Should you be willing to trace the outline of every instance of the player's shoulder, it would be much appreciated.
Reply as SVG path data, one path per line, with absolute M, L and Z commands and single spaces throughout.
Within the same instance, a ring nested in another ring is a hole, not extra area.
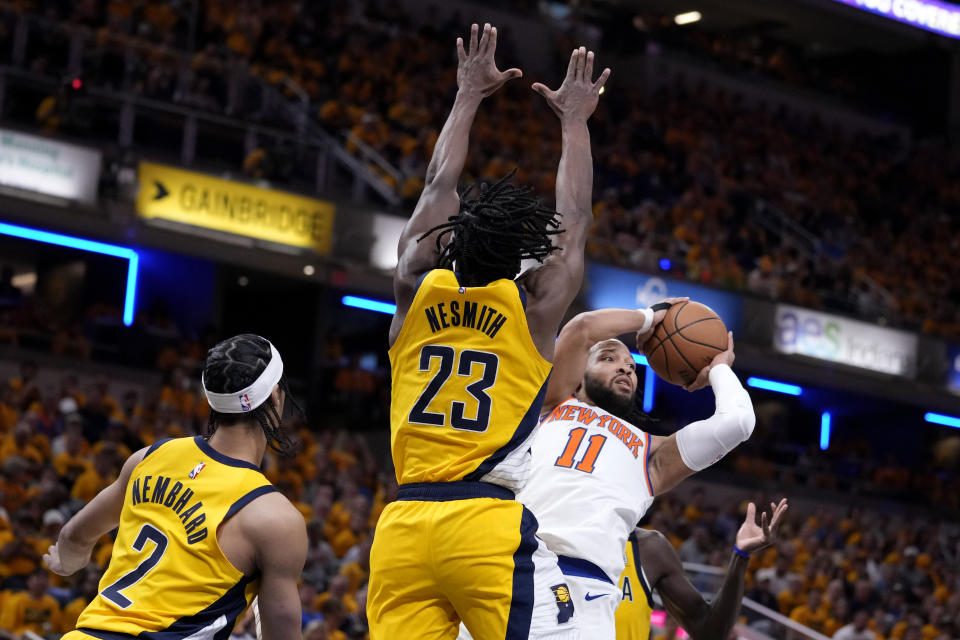
M 268 527 L 277 526 L 281 527 L 290 524 L 304 524 L 303 516 L 287 497 L 270 485 L 266 485 L 250 492 L 254 495 L 237 514 L 256 523 L 266 523 Z
M 657 546 L 657 547 L 665 545 L 672 547 L 668 539 L 660 531 L 651 529 L 645 529 L 638 527 L 633 530 L 632 536 L 636 539 L 639 546 Z

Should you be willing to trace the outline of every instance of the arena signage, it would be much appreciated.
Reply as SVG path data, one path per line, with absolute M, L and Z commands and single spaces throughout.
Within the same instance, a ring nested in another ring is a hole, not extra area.
M 0 185 L 92 205 L 96 203 L 101 163 L 101 152 L 90 149 L 8 130 L 0 129 Z
M 947 388 L 952 392 L 960 394 L 960 345 L 950 345 L 948 349 L 949 367 L 947 376 Z
M 788 305 L 777 305 L 775 315 L 774 348 L 781 353 L 802 355 L 883 373 L 907 377 L 912 377 L 916 371 L 917 337 L 912 333 L 884 328 L 871 324 Z
M 594 263 L 589 263 L 586 278 L 588 282 L 586 293 L 587 306 L 592 309 L 605 308 L 633 308 L 649 306 L 665 297 L 681 297 L 686 296 L 710 307 L 721 317 L 728 328 L 734 331 L 738 330 L 742 313 L 742 298 L 736 295 L 684 281 L 646 274 Z
M 833 0 L 842 3 L 899 22 L 952 38 L 960 38 L 960 6 L 937 0 Z
M 142 162 L 139 167 L 140 188 L 136 204 L 137 214 L 148 220 L 165 220 L 289 246 L 311 249 L 324 255 L 330 251 L 335 207 L 332 203 L 275 190 L 267 189 L 157 164 Z

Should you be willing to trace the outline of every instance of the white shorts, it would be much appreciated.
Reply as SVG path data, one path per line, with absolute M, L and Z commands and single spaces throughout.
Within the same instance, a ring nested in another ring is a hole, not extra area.
M 580 627 L 583 638 L 593 640 L 616 640 L 615 612 L 622 599 L 622 593 L 618 586 L 607 581 L 589 577 L 565 575 L 565 581 L 569 585 L 580 623 Z
M 538 548 L 533 554 L 534 570 L 534 607 L 528 636 L 529 640 L 580 640 L 582 625 L 579 604 L 575 603 L 572 589 L 571 578 L 564 576 L 557 565 L 557 556 L 547 548 L 543 541 L 537 538 Z M 485 638 L 484 630 L 478 629 L 469 630 L 461 622 L 458 640 L 481 640 Z M 587 633 L 584 638 L 594 638 Z

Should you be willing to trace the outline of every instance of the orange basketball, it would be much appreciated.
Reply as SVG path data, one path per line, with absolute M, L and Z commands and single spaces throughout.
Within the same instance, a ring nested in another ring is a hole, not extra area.
M 675 304 L 667 310 L 665 318 L 656 328 L 650 339 L 642 346 L 649 364 L 660 377 L 676 385 L 684 385 L 692 383 L 703 368 L 709 364 L 717 354 L 726 350 L 728 346 L 727 330 L 722 320 L 711 308 L 696 302 L 688 301 Z

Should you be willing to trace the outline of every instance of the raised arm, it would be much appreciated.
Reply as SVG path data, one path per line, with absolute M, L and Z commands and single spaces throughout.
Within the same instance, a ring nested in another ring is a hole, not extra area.
M 657 590 L 668 612 L 695 640 L 726 640 L 737 619 L 744 590 L 744 578 L 750 554 L 768 546 L 773 542 L 781 518 L 787 509 L 787 502 L 784 498 L 778 505 L 771 504 L 772 519 L 766 512 L 761 514 L 761 523 L 757 525 L 754 503 L 749 503 L 746 519 L 738 532 L 724 581 L 712 601 L 708 603 L 687 578 L 679 558 L 669 542 L 659 533 L 642 532 L 638 534 L 641 563 L 649 573 L 651 588 Z
M 482 100 L 494 92 L 507 81 L 522 75 L 521 70 L 513 68 L 502 72 L 497 69 L 494 59 L 497 40 L 497 29 L 486 23 L 478 43 L 478 27 L 475 23 L 471 29 L 469 49 L 465 50 L 463 39 L 457 38 L 458 69 L 457 76 L 458 89 L 453 107 L 440 133 L 426 174 L 424 189 L 413 214 L 405 226 L 398 245 L 398 262 L 394 279 L 394 291 L 397 308 L 390 330 L 390 345 L 394 342 L 410 305 L 419 279 L 422 275 L 436 266 L 440 250 L 433 237 L 418 239 L 459 211 L 458 181 L 466 160 L 470 131 L 478 108 Z
M 686 298 L 669 298 L 646 309 L 601 309 L 578 314 L 563 327 L 556 342 L 554 356 L 554 366 L 543 405 L 542 413 L 547 413 L 574 393 L 582 378 L 587 365 L 590 350 L 596 343 L 627 333 L 637 332 L 637 343 L 641 345 L 663 319 L 669 306 L 682 301 Z
M 553 237 L 558 250 L 546 258 L 543 264 L 527 273 L 520 281 L 528 294 L 527 316 L 533 338 L 544 357 L 552 358 L 554 337 L 564 314 L 579 291 L 583 276 L 584 250 L 587 235 L 592 219 L 593 164 L 587 120 L 596 108 L 600 91 L 610 75 L 610 69 L 604 69 L 597 81 L 592 82 L 594 54 L 581 47 L 572 53 L 565 79 L 558 90 L 554 91 L 537 82 L 531 87 L 544 97 L 561 122 L 562 150 L 556 181 L 556 209 L 562 216 L 562 233 Z
M 48 553 L 43 556 L 43 561 L 52 572 L 68 577 L 88 565 L 95 543 L 104 535 L 118 526 L 127 485 L 133 470 L 144 458 L 148 448 L 144 448 L 131 455 L 124 464 L 118 477 L 114 482 L 98 494 L 63 526 L 55 545 L 49 547 Z
M 728 338 L 728 349 L 715 357 L 711 364 L 704 368 L 689 389 L 698 388 L 708 381 L 714 392 L 716 405 L 715 413 L 710 418 L 692 423 L 667 437 L 655 436 L 651 439 L 651 451 L 649 465 L 651 483 L 657 496 L 670 490 L 685 478 L 715 463 L 752 434 L 755 424 L 755 415 L 750 397 L 731 368 L 734 360 L 733 337 L 731 332 Z

